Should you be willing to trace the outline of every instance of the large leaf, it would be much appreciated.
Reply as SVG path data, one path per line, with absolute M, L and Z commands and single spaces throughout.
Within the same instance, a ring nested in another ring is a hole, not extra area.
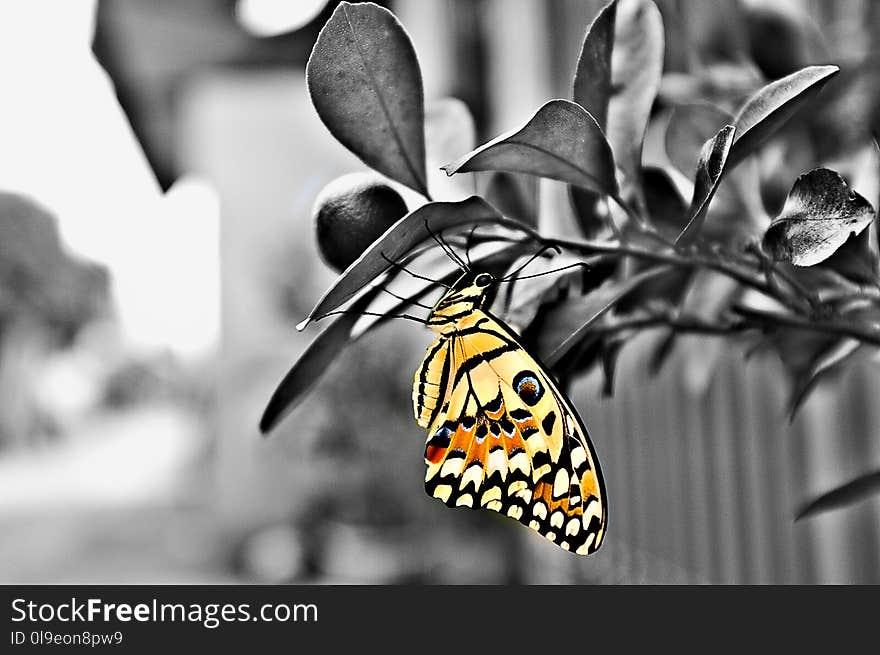
M 306 68 L 308 86 L 312 101 L 321 119 L 336 138 L 368 165 L 387 176 L 427 196 L 425 156 L 423 91 L 421 74 L 415 52 L 406 32 L 391 12 L 372 3 L 353 4 L 341 2 L 319 34 Z
M 830 343 L 827 349 L 817 353 L 808 370 L 798 375 L 794 381 L 794 385 L 789 402 L 789 420 L 793 420 L 798 410 L 821 379 L 836 370 L 859 350 L 862 344 L 857 339 L 843 339 Z
M 753 152 L 820 91 L 826 82 L 840 70 L 835 66 L 810 66 L 767 85 L 754 94 L 743 106 L 737 114 L 734 122 L 737 132 L 728 157 L 728 168 L 732 168 Z
M 798 266 L 811 266 L 828 258 L 847 241 L 851 234 L 858 234 L 874 220 L 875 213 L 869 202 L 856 192 L 851 190 L 844 179 L 837 172 L 819 167 L 798 177 L 787 199 L 780 215 L 774 220 L 764 236 L 763 246 L 778 261 L 789 261 Z
M 605 131 L 607 124 L 608 103 L 612 93 L 611 70 L 617 0 L 613 0 L 601 10 L 587 30 L 578 61 L 572 86 L 572 99 L 586 109 L 594 118 L 601 129 Z M 594 238 L 600 234 L 610 219 L 603 195 L 591 190 L 569 185 L 568 190 L 570 202 L 580 231 L 587 238 Z
M 612 73 L 612 94 L 608 101 L 607 120 L 605 132 L 614 153 L 616 163 L 622 174 L 621 183 L 624 198 L 628 198 L 631 190 L 636 194 L 641 183 L 639 178 L 642 162 L 642 146 L 652 107 L 658 91 L 662 74 L 664 51 L 664 32 L 661 14 L 651 0 L 620 0 L 617 5 L 611 69 Z
M 504 217 L 493 207 L 476 195 L 462 201 L 454 202 L 434 202 L 426 204 L 405 216 L 393 225 L 341 274 L 316 305 L 307 318 L 297 326 L 298 331 L 304 329 L 308 323 L 338 308 L 391 266 L 389 262 L 398 262 L 416 246 L 430 238 L 428 227 L 435 233 L 452 228 L 462 228 L 480 224 L 495 224 L 527 232 L 540 242 L 541 237 L 530 228 L 516 221 Z
M 558 332 L 562 332 L 562 338 L 542 346 L 542 350 L 548 352 L 543 359 L 551 368 L 564 357 L 587 336 L 594 323 L 624 297 L 646 281 L 663 274 L 670 270 L 669 266 L 664 265 L 651 268 L 622 280 L 614 280 L 607 282 L 579 300 L 570 301 L 557 311 L 554 321 L 558 324 Z
M 676 245 L 688 245 L 696 239 L 705 220 L 709 205 L 714 196 L 720 182 L 735 133 L 735 126 L 727 125 L 720 130 L 713 138 L 706 142 L 700 154 L 695 175 L 694 192 L 688 214 L 689 220 L 686 226 L 678 236 L 676 240 Z
M 368 291 L 351 306 L 350 313 L 339 316 L 314 339 L 283 379 L 271 397 L 264 411 L 259 424 L 260 431 L 265 435 L 294 409 L 298 403 L 328 369 L 330 365 L 350 340 L 353 327 L 361 317 L 360 312 L 364 311 L 381 291 L 378 287 Z
M 805 504 L 797 513 L 795 521 L 806 518 L 825 511 L 852 504 L 880 491 L 880 470 L 878 470 L 861 476 L 824 494 Z
M 555 179 L 610 195 L 617 193 L 612 152 L 601 130 L 593 117 L 581 105 L 557 98 L 544 104 L 523 128 L 501 135 L 443 168 L 450 175 L 460 172 L 495 170 L 524 173 Z
M 600 127 L 605 130 L 607 122 L 608 104 L 612 94 L 612 56 L 614 41 L 617 0 L 614 0 L 602 9 L 588 28 L 579 57 L 573 82 L 572 99 L 590 112 Z

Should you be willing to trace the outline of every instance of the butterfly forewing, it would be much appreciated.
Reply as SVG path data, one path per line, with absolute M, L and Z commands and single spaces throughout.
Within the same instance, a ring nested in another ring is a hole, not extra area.
M 416 372 L 413 396 L 417 421 L 429 427 L 425 453 L 427 467 L 426 491 L 448 505 L 490 509 L 513 517 L 565 549 L 584 555 L 596 551 L 605 535 L 606 499 L 597 460 L 581 420 L 545 371 L 520 344 L 511 330 L 489 314 L 475 308 L 429 347 L 424 362 Z

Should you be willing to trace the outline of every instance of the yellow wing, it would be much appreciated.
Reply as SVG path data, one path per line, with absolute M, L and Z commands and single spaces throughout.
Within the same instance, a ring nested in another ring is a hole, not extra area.
M 535 530 L 564 549 L 583 555 L 593 553 L 602 544 L 607 522 L 606 494 L 597 458 L 581 419 L 541 365 L 520 345 L 515 334 L 500 321 L 483 311 L 475 310 L 431 345 L 415 377 L 413 397 L 416 420 L 429 428 L 425 454 L 427 467 L 426 492 L 452 507 L 486 508 L 508 515 Z

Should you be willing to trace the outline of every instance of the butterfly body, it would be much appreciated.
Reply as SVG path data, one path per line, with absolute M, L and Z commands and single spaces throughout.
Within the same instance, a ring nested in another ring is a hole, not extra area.
M 528 526 L 566 550 L 584 555 L 597 551 L 604 537 L 607 520 L 607 500 L 598 461 L 583 422 L 542 365 L 522 346 L 514 332 L 484 307 L 495 280 L 489 273 L 467 273 L 435 305 L 426 323 L 437 333 L 414 377 L 413 400 L 416 422 L 428 432 L 425 452 L 427 493 L 452 507 L 482 508 L 500 512 Z

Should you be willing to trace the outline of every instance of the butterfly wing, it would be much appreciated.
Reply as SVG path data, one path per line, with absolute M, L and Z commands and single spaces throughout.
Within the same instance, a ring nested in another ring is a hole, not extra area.
M 441 407 L 441 403 L 446 393 L 452 361 L 449 350 L 451 340 L 444 338 L 439 338 L 432 344 L 428 348 L 421 364 L 415 372 L 412 398 L 415 418 L 419 426 L 427 428 L 436 417 Z
M 449 505 L 495 510 L 522 522 L 566 550 L 585 555 L 598 550 L 604 536 L 607 518 L 606 496 L 597 458 L 581 419 L 541 365 L 519 343 L 511 329 L 487 313 L 476 309 L 451 332 L 430 346 L 422 367 L 423 380 L 437 384 L 437 399 L 430 410 L 426 452 L 426 492 Z M 443 356 L 430 364 L 432 348 Z

